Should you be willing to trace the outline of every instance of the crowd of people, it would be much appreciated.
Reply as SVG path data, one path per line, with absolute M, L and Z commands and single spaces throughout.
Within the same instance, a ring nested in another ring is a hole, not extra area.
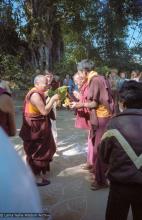
M 129 78 L 125 71 L 118 73 L 118 69 L 111 69 L 110 73 L 104 76 L 95 71 L 95 65 L 93 61 L 85 59 L 77 64 L 77 70 L 72 79 L 68 74 L 61 84 L 60 78 L 51 72 L 46 70 L 41 74 L 34 77 L 34 86 L 26 94 L 24 102 L 23 117 L 22 126 L 19 134 L 22 139 L 27 161 L 35 177 L 37 186 L 44 186 L 50 184 L 47 173 L 50 169 L 50 164 L 56 151 L 57 143 L 56 116 L 56 108 L 57 104 L 60 100 L 60 94 L 55 94 L 49 98 L 47 91 L 49 88 L 55 90 L 62 85 L 67 85 L 69 96 L 74 98 L 70 100 L 69 108 L 75 110 L 76 115 L 75 126 L 76 128 L 88 130 L 88 146 L 86 163 L 81 169 L 87 169 L 91 175 L 91 190 L 97 190 L 108 187 L 110 188 L 106 216 L 106 220 L 112 220 L 117 219 L 118 210 L 121 209 L 119 220 L 127 219 L 128 211 L 131 204 L 133 215 L 135 220 L 141 220 L 142 192 L 142 150 L 141 146 L 142 118 L 142 91 L 141 74 L 138 70 L 133 70 Z M 14 136 L 16 132 L 14 111 L 15 112 L 10 92 L 5 88 L 0 85 L 0 125 L 9 136 Z

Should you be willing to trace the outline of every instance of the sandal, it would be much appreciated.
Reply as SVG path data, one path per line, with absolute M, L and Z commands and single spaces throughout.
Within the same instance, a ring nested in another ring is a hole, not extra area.
M 94 175 L 90 175 L 89 179 L 90 183 L 94 183 L 95 179 L 95 176 Z
M 46 179 L 42 179 L 42 182 L 37 182 L 36 185 L 39 186 L 45 186 L 50 184 L 51 182 L 50 181 Z
M 91 188 L 90 189 L 94 191 L 105 188 L 108 188 L 109 184 L 108 183 L 104 184 L 101 184 L 101 185 L 95 182 L 94 181 L 91 185 Z
M 91 173 L 95 173 L 95 168 L 93 167 L 88 171 Z
M 89 170 L 93 168 L 93 166 L 89 164 L 84 164 L 86 165 L 82 165 L 81 168 L 85 170 Z

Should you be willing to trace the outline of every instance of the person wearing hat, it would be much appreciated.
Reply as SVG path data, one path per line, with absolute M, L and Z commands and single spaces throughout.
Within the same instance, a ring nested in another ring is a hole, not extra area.
M 96 190 L 107 186 L 107 181 L 105 175 L 106 166 L 103 164 L 98 155 L 98 146 L 105 129 L 106 125 L 110 119 L 112 115 L 113 111 L 113 100 L 111 95 L 111 91 L 109 83 L 105 77 L 100 75 L 96 72 L 94 70 L 95 66 L 93 61 L 86 59 L 78 63 L 77 67 L 78 71 L 85 75 L 87 75 L 88 83 L 88 92 L 87 101 L 83 102 L 74 102 L 71 104 L 71 108 L 88 108 L 90 113 L 90 122 L 91 126 L 90 133 L 90 139 L 92 143 L 89 147 L 93 147 L 93 149 L 88 149 L 88 154 L 89 154 L 91 150 L 93 153 L 92 158 L 93 156 L 93 183 L 91 184 L 91 188 L 92 190 Z

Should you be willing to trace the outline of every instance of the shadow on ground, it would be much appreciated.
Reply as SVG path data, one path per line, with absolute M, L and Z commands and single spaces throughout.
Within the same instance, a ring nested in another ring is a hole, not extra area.
M 54 220 L 104 220 L 108 193 L 108 189 L 104 189 L 97 191 L 90 191 L 89 173 L 81 168 L 81 165 L 86 163 L 87 131 L 74 128 L 74 121 L 75 117 L 73 111 L 62 110 L 57 112 L 58 143 L 57 151 L 51 164 L 51 170 L 49 174 L 49 177 L 51 181 L 51 184 L 47 186 L 38 188 L 41 198 L 43 210 L 51 213 Z M 21 112 L 22 106 L 19 101 L 16 109 L 17 131 L 17 136 L 12 139 L 19 154 L 23 157 L 23 153 L 22 142 L 18 135 L 22 117 Z M 133 219 L 129 216 L 128 220 Z

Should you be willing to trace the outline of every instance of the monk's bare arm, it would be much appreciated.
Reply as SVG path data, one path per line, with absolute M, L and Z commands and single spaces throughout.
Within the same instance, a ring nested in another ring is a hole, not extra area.
M 98 102 L 92 101 L 84 103 L 83 102 L 83 107 L 90 108 L 88 109 L 97 108 L 98 104 L 96 103 Z
M 96 108 L 97 108 L 98 104 L 96 103 L 98 102 L 92 101 L 88 102 L 83 102 L 85 103 L 79 102 L 75 102 L 71 103 L 70 107 L 73 108 L 77 108 L 77 109 L 81 108 L 85 108 L 83 107 L 91 109 Z
M 16 134 L 16 130 L 15 115 L 15 111 L 14 104 L 12 99 L 9 95 L 5 94 L 3 94 L 2 96 L 1 94 L 0 101 L 0 110 L 6 113 L 8 113 L 8 120 L 10 133 L 9 134 L 10 136 L 14 136 Z
M 36 106 L 42 115 L 48 115 L 48 114 L 51 110 L 55 101 L 56 101 L 57 97 L 55 96 L 53 96 L 50 100 L 47 105 L 45 105 L 42 99 L 39 94 L 35 93 L 31 96 L 30 102 L 31 101 L 32 104 Z

